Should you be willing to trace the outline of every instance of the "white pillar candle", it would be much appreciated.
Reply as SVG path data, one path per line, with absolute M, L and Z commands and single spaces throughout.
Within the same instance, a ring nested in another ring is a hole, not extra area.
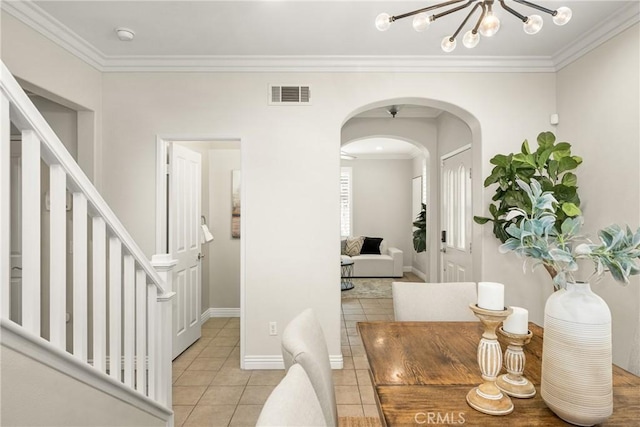
M 478 298 L 477 303 L 478 307 L 490 310 L 500 311 L 504 310 L 504 285 L 499 283 L 489 282 L 478 282 Z
M 528 310 L 520 307 L 511 307 L 513 311 L 511 315 L 504 321 L 503 326 L 504 331 L 514 334 L 518 334 L 525 335 L 528 333 Z

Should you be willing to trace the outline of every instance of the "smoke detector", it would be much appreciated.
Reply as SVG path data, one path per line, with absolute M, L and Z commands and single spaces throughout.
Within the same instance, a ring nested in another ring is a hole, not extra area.
M 121 27 L 114 30 L 118 38 L 122 41 L 131 41 L 133 40 L 135 36 L 135 32 L 133 30 L 126 28 Z

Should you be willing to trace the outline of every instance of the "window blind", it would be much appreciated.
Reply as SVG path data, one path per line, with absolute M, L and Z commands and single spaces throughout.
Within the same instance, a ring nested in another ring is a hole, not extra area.
M 352 168 L 348 167 L 341 167 L 340 184 L 340 201 L 341 223 L 341 237 L 347 237 L 351 235 L 351 231 L 352 223 L 351 225 L 352 211 Z

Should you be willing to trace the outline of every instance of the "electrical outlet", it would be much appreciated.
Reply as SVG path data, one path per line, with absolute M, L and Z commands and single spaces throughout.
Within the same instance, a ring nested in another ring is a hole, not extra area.
M 269 322 L 269 335 L 274 336 L 278 335 L 277 334 L 277 323 L 275 322 Z

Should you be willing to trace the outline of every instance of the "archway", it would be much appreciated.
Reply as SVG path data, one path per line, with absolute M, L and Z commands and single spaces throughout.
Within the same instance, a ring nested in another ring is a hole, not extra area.
M 392 138 L 408 142 L 418 147 L 425 157 L 427 173 L 427 199 L 428 270 L 427 281 L 438 281 L 440 269 L 439 237 L 440 221 L 440 157 L 456 150 L 445 147 L 441 143 L 446 137 L 442 128 L 456 122 L 463 124 L 466 129 L 464 139 L 460 145 L 471 145 L 472 169 L 481 170 L 481 134 L 479 121 L 467 111 L 453 104 L 438 100 L 423 98 L 391 98 L 364 105 L 351 112 L 344 120 L 341 127 L 341 147 L 359 140 L 376 137 Z M 391 105 L 402 105 L 421 106 L 440 111 L 445 119 L 436 118 L 410 123 L 399 116 L 378 121 L 361 118 L 369 111 L 386 107 Z M 483 185 L 479 175 L 472 178 L 471 188 L 473 212 L 481 212 Z M 482 255 L 480 251 L 471 252 L 473 269 L 472 280 L 477 281 L 482 277 Z M 482 235 L 480 228 L 473 223 L 471 233 L 472 241 L 476 242 L 476 246 L 481 243 Z M 429 205 L 436 208 L 430 210 Z

